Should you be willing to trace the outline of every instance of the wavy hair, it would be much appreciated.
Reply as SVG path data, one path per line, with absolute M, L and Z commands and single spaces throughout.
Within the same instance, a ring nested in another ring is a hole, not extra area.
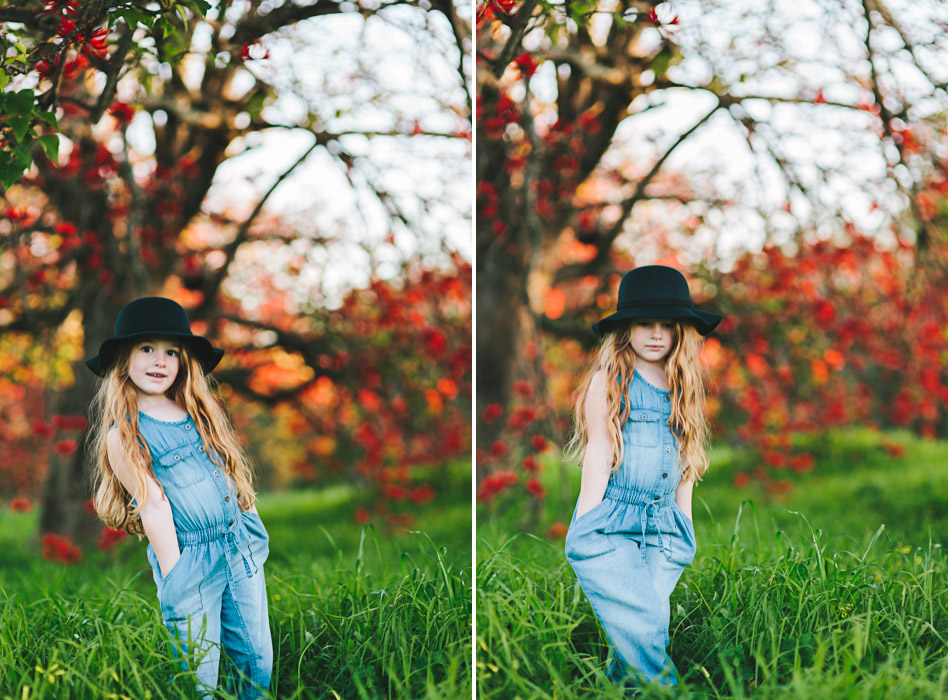
M 678 457 L 683 479 L 697 481 L 708 469 L 706 447 L 709 433 L 705 408 L 706 369 L 699 360 L 699 352 L 704 340 L 691 324 L 674 321 L 672 347 L 664 364 L 671 396 L 671 413 L 670 426 L 678 441 Z M 607 432 L 610 439 L 614 460 L 610 468 L 613 473 L 618 470 L 624 455 L 622 428 L 628 419 L 630 410 L 629 401 L 622 401 L 622 397 L 627 396 L 634 373 L 635 353 L 630 344 L 633 322 L 618 326 L 606 334 L 576 394 L 574 410 L 574 429 L 565 449 L 566 457 L 581 463 L 588 443 L 588 429 L 585 418 L 585 405 L 593 378 L 600 370 L 605 374 L 607 388 L 606 409 Z
M 135 478 L 138 493 L 145 493 L 146 475 L 156 480 L 150 453 L 140 433 L 138 391 L 129 376 L 129 363 L 135 343 L 125 343 L 118 349 L 115 360 L 105 377 L 99 380 L 95 396 L 90 407 L 90 428 L 87 436 L 94 490 L 93 504 L 99 517 L 107 526 L 141 536 L 144 532 L 139 515 L 144 501 L 133 506 L 131 496 L 116 476 L 108 459 L 107 436 L 110 427 L 117 425 L 128 463 Z M 255 503 L 252 462 L 240 446 L 222 402 L 215 394 L 216 382 L 207 374 L 185 343 L 180 346 L 178 375 L 166 395 L 189 413 L 213 463 L 230 476 L 234 483 L 239 505 L 245 511 Z M 164 499 L 164 490 L 159 484 Z

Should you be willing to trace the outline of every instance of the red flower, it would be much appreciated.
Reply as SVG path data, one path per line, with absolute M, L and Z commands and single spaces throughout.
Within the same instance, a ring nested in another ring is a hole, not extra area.
M 24 497 L 14 497 L 10 503 L 10 510 L 16 512 L 29 512 L 32 508 L 32 504 L 30 500 Z
M 35 436 L 46 439 L 51 438 L 54 433 L 52 426 L 43 422 L 38 422 L 33 424 L 32 431 Z
M 439 356 L 443 351 L 447 345 L 447 339 L 444 333 L 437 329 L 432 329 L 425 334 L 425 342 L 428 353 L 433 356 Z
M 65 37 L 69 36 L 75 30 L 76 26 L 74 21 L 64 16 L 62 19 L 60 26 L 57 31 L 60 36 Z
M 87 514 L 91 516 L 96 516 L 96 511 L 94 503 L 92 499 L 86 499 L 84 503 L 84 509 Z
M 524 52 L 513 60 L 514 65 L 523 77 L 526 78 L 533 76 L 538 68 L 538 64 L 530 52 Z
M 506 453 L 507 449 L 507 445 L 505 441 L 501 440 L 495 440 L 491 445 L 490 451 L 493 456 L 497 457 L 501 456 Z
M 531 439 L 531 445 L 536 451 L 541 452 L 545 451 L 548 445 L 548 441 L 544 436 L 540 435 L 534 435 Z
M 564 538 L 568 532 L 568 528 L 559 521 L 552 524 L 546 533 L 551 537 Z
M 539 463 L 535 456 L 531 455 L 527 455 L 523 460 L 521 464 L 522 468 L 529 473 L 534 474 L 539 471 Z
M 742 488 L 746 487 L 750 483 L 750 479 L 746 473 L 741 472 L 736 475 L 734 479 L 734 485 L 738 488 Z
M 546 493 L 544 488 L 537 478 L 531 478 L 526 483 L 526 487 L 536 498 L 541 499 L 545 498 Z
M 790 466 L 796 473 L 803 473 L 811 470 L 815 467 L 816 461 L 812 454 L 808 453 L 804 453 L 802 454 L 794 455 L 790 460 Z
M 504 412 L 504 408 L 500 404 L 492 403 L 487 406 L 482 413 L 482 419 L 485 424 L 491 424 Z
M 354 516 L 357 523 L 360 524 L 364 524 L 368 523 L 370 519 L 370 514 L 367 508 L 358 508 L 355 512 Z
M 383 488 L 383 493 L 387 499 L 395 501 L 400 501 L 405 499 L 407 495 L 407 491 L 404 487 L 395 485 L 390 485 Z
M 895 443 L 885 442 L 881 444 L 883 448 L 889 455 L 898 458 L 903 457 L 905 449 L 903 445 Z
M 109 527 L 103 527 L 98 544 L 98 548 L 103 551 L 112 551 L 117 545 L 121 541 L 127 537 L 127 533 L 123 530 L 114 529 Z
M 68 538 L 54 533 L 48 533 L 42 537 L 41 542 L 43 549 L 42 554 L 43 558 L 51 561 L 74 562 L 80 561 L 82 557 L 81 549 L 71 543 Z
M 127 126 L 133 119 L 135 112 L 133 107 L 123 102 L 115 102 L 108 108 L 108 112 L 116 119 L 121 126 Z
M 520 430 L 528 427 L 536 421 L 537 417 L 537 410 L 532 406 L 521 406 L 515 410 L 508 421 L 508 427 L 512 430 Z
M 516 380 L 513 385 L 513 389 L 514 393 L 523 398 L 528 399 L 532 398 L 534 393 L 532 385 L 528 381 L 522 380 Z
M 87 44 L 89 52 L 100 58 L 107 58 L 108 54 L 108 30 L 102 27 L 94 30 L 88 39 Z
M 423 505 L 433 500 L 435 496 L 435 491 L 432 486 L 426 484 L 410 489 L 409 497 L 416 505 Z
M 66 439 L 55 442 L 54 449 L 59 456 L 64 458 L 74 453 L 77 448 L 77 444 L 75 440 Z
M 517 474 L 508 470 L 502 470 L 493 474 L 486 476 L 481 483 L 477 496 L 478 500 L 489 502 L 512 485 L 518 482 Z

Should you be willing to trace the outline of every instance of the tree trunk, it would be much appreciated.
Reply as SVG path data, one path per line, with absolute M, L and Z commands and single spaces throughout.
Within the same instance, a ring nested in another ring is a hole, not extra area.
M 87 504 L 92 495 L 92 481 L 91 464 L 87 454 L 86 439 L 88 430 L 56 426 L 53 445 L 62 440 L 74 440 L 77 448 L 72 453 L 61 455 L 55 448 L 51 454 L 48 474 L 44 488 L 39 526 L 39 534 L 53 533 L 70 535 L 77 544 L 90 545 L 97 541 L 102 525 Z M 123 303 L 113 295 L 101 291 L 89 293 L 89 300 L 80 307 L 87 310 L 83 318 L 84 332 L 84 356 L 74 367 L 75 383 L 55 396 L 51 403 L 49 419 L 56 415 L 89 418 L 88 409 L 94 394 L 96 377 L 84 364 L 84 360 L 97 354 L 100 343 L 113 335 L 114 321 Z

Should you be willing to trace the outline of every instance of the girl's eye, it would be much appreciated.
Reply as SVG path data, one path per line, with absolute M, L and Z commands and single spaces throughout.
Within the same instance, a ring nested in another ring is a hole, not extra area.
M 148 345 L 144 345 L 139 349 L 143 352 L 151 352 L 153 348 Z
M 167 352 L 172 356 L 177 356 L 178 354 L 178 350 L 174 349 L 171 349 Z

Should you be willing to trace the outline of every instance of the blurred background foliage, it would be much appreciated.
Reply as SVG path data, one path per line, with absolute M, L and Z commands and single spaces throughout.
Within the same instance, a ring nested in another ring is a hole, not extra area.
M 695 305 L 722 312 L 726 318 L 704 347 L 711 380 L 709 403 L 717 443 L 750 448 L 753 457 L 735 483 L 785 489 L 791 474 L 819 469 L 819 454 L 794 441 L 793 435 L 855 425 L 886 429 L 905 427 L 929 439 L 948 435 L 948 306 L 944 292 L 948 267 L 948 187 L 946 137 L 945 7 L 931 3 L 821 1 L 789 4 L 650 2 L 559 4 L 528 0 L 477 4 L 477 362 L 477 468 L 480 498 L 487 504 L 509 488 L 528 503 L 547 494 L 543 469 L 566 469 L 561 460 L 543 459 L 527 436 L 542 434 L 561 444 L 570 427 L 571 400 L 596 339 L 588 326 L 613 310 L 622 273 L 643 264 L 669 264 L 687 273 Z
M 6 169 L 0 219 L 0 495 L 39 505 L 39 532 L 91 544 L 102 536 L 89 510 L 83 444 L 94 377 L 82 364 L 110 335 L 120 306 L 141 295 L 173 297 L 188 310 L 193 330 L 227 351 L 215 376 L 237 428 L 257 462 L 263 490 L 344 482 L 373 495 L 352 517 L 397 525 L 456 481 L 441 479 L 437 465 L 470 453 L 472 320 L 469 175 L 471 164 L 471 8 L 463 3 L 277 3 L 243 0 L 121 3 L 51 0 L 1 4 L 3 94 L 55 119 L 5 109 L 0 116 Z M 23 175 L 8 172 L 18 157 Z

